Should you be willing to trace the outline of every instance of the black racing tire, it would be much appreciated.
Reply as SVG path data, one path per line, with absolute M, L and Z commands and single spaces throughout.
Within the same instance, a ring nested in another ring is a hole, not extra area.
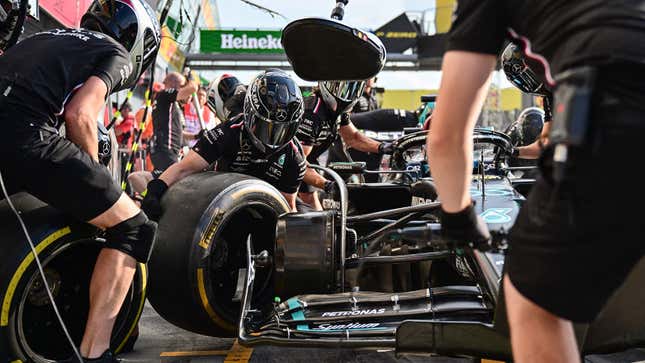
M 28 0 L 20 0 L 19 8 L 10 12 L 8 18 L 5 22 L 0 22 L 0 51 L 3 51 L 14 45 L 18 40 L 23 31 L 24 24 L 27 14 Z M 9 4 L 7 0 L 0 0 L 0 6 L 7 5 Z
M 232 173 L 205 172 L 188 177 L 174 185 L 165 193 L 161 206 L 165 212 L 160 221 L 157 243 L 149 264 L 150 271 L 149 300 L 154 308 L 164 319 L 177 326 L 196 333 L 212 336 L 231 336 L 236 332 L 239 315 L 239 302 L 232 300 L 241 270 L 246 267 L 246 239 L 251 233 L 254 251 L 267 250 L 272 254 L 274 247 L 277 216 L 289 212 L 289 206 L 281 193 L 267 183 L 249 176 Z M 257 269 L 254 297 L 270 300 L 273 296 L 272 274 L 270 269 Z
M 0 270 L 0 352 L 6 352 L 8 361 L 44 363 L 69 358 L 73 353 L 50 304 L 33 256 L 16 218 L 4 200 L 0 204 L 0 230 L 3 241 Z M 89 283 L 96 259 L 105 242 L 97 236 L 98 230 L 86 224 L 75 222 L 70 224 L 70 219 L 26 193 L 20 193 L 11 198 L 24 219 L 41 261 L 58 307 L 76 345 L 80 346 L 89 307 Z M 111 346 L 117 353 L 123 348 L 137 325 L 144 305 L 147 279 L 146 265 L 138 264 L 133 282 L 114 327 Z

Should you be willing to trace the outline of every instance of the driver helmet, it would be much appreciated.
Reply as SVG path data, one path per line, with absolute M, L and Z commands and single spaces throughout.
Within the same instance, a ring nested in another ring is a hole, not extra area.
M 521 48 L 516 43 L 510 43 L 505 49 L 501 56 L 501 60 L 502 68 L 507 78 L 513 85 L 524 93 L 546 96 L 550 95 L 551 91 L 548 86 L 543 76 L 543 72 L 539 71 L 538 65 L 532 62 L 527 60 Z
M 304 112 L 303 97 L 299 88 L 293 79 L 285 72 L 278 70 L 267 70 L 256 76 L 249 84 L 244 103 L 244 125 L 252 143 L 257 149 L 265 154 L 269 154 L 278 151 L 292 140 L 295 135 Z
M 230 112 L 225 106 L 227 100 L 231 98 L 235 93 L 237 89 L 242 83 L 235 77 L 229 74 L 223 74 L 209 84 L 207 95 L 208 93 L 207 103 L 212 112 L 214 112 L 220 120 L 227 120 Z
M 127 85 L 133 85 L 147 68 L 155 61 L 161 40 L 159 21 L 154 11 L 144 0 L 94 0 L 81 20 L 81 27 L 87 29 L 103 33 L 111 37 L 123 46 L 129 52 L 131 63 L 133 67 L 131 75 L 123 83 Z
M 509 134 L 514 145 L 517 146 L 524 146 L 529 145 L 534 142 L 540 137 L 545 121 L 545 113 L 541 108 L 535 107 L 531 107 L 522 111 L 515 122 L 513 127 Z
M 356 103 L 363 94 L 366 84 L 365 80 L 360 81 L 353 80 L 355 81 L 323 81 L 319 82 L 320 93 L 324 101 L 329 108 L 337 114 L 341 114 L 347 112 L 353 108 Z

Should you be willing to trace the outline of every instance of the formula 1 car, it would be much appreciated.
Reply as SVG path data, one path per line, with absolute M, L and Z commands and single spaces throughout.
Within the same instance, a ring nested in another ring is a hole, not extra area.
M 150 263 L 149 301 L 163 318 L 184 329 L 212 336 L 237 336 L 243 345 L 263 344 L 334 347 L 396 348 L 400 352 L 418 351 L 489 358 L 511 359 L 500 286 L 508 233 L 525 198 L 517 189 L 532 181 L 515 178 L 505 161 L 512 147 L 511 139 L 503 133 L 478 129 L 473 136 L 477 161 L 471 190 L 478 212 L 487 223 L 494 237 L 490 244 L 457 246 L 443 241 L 440 232 L 439 203 L 432 199 L 431 180 L 414 167 L 389 172 L 406 176 L 409 181 L 344 186 L 342 172 L 360 172 L 361 164 L 336 164 L 322 169 L 341 185 L 338 201 L 329 210 L 307 213 L 290 213 L 279 192 L 265 183 L 242 175 L 226 173 L 203 173 L 179 182 L 168 191 L 162 203 L 167 212 L 160 221 L 160 239 Z M 645 341 L 645 312 L 634 304 L 645 302 L 645 295 L 636 285 L 645 281 L 645 265 L 640 265 L 594 325 L 575 327 L 584 353 L 613 351 L 643 345 Z M 348 215 L 348 207 L 358 189 L 378 204 L 406 204 L 369 212 L 357 207 L 354 213 Z M 401 154 L 425 143 L 426 131 L 404 137 L 397 145 Z

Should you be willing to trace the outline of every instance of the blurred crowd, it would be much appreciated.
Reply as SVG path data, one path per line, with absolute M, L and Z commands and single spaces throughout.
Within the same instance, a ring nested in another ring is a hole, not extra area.
M 195 144 L 202 130 L 202 119 L 205 129 L 209 130 L 221 123 L 216 114 L 206 107 L 207 97 L 207 86 L 199 84 L 194 80 L 188 80 L 185 76 L 171 71 L 165 78 L 163 82 L 154 84 L 151 98 L 153 102 L 151 107 L 146 111 L 146 102 L 135 110 L 130 102 L 126 102 L 121 105 L 113 104 L 113 114 L 117 115 L 114 128 L 122 161 L 124 167 L 132 150 L 132 144 L 141 125 L 146 125 L 139 139 L 139 145 L 135 154 L 134 171 L 152 171 L 156 168 L 152 155 L 155 150 L 155 140 L 162 141 L 160 136 L 165 135 L 164 140 L 171 139 L 174 132 L 175 140 L 166 141 L 165 146 L 177 155 L 169 157 L 175 160 Z M 159 104 L 164 112 L 153 112 Z M 192 100 L 196 96 L 199 111 Z M 158 158 L 157 163 L 164 165 L 164 161 Z M 173 126 L 180 132 L 173 131 Z M 145 114 L 146 122 L 142 123 Z M 202 116 L 200 121 L 199 112 Z

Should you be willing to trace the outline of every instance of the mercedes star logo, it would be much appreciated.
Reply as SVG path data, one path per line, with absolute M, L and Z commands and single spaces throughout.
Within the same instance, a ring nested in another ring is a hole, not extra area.
M 287 117 L 287 111 L 283 109 L 279 109 L 276 113 L 276 119 L 281 122 L 286 121 Z

